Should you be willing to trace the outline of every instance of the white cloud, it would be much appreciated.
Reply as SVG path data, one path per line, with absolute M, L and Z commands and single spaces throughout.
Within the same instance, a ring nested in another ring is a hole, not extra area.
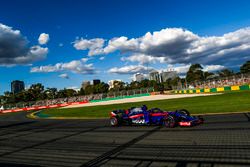
M 159 70 L 152 68 L 154 67 L 148 67 L 138 64 L 140 65 L 130 65 L 118 68 L 119 67 L 115 67 L 108 70 L 109 73 L 124 74 L 129 74 L 142 73 L 146 73 L 146 74 L 150 71 L 155 70 L 159 72 L 167 70 L 167 69 L 170 70 L 170 69 L 175 71 L 180 75 L 185 75 L 189 69 L 191 65 L 192 64 L 183 64 L 176 66 L 172 65 L 168 65 L 166 69 L 157 69 Z M 225 68 L 225 66 L 219 65 L 202 65 L 203 69 L 203 71 L 206 71 L 213 72 L 221 70 Z
M 244 62 L 250 58 L 250 27 L 242 28 L 242 29 L 219 36 L 200 36 L 188 30 L 180 28 L 168 28 L 153 32 L 148 32 L 144 35 L 140 37 L 128 39 L 130 38 L 123 36 L 114 38 L 108 41 L 106 45 L 104 45 L 104 39 L 101 39 L 101 45 L 94 39 L 87 40 L 83 43 L 91 43 L 91 45 L 98 45 L 95 50 L 88 47 L 84 47 L 84 49 L 89 49 L 89 55 L 108 54 L 116 51 L 120 51 L 122 53 L 129 53 L 127 58 L 123 58 L 124 60 L 141 62 L 138 57 L 137 60 L 134 55 L 148 55 L 155 58 L 164 58 L 164 61 L 170 64 L 181 64 L 198 63 L 206 65 L 216 64 L 225 65 L 232 65 L 240 64 Z
M 140 64 L 156 63 L 166 63 L 165 57 L 155 57 L 148 55 L 142 54 L 138 53 L 140 54 L 134 54 L 130 56 L 126 57 L 122 57 L 121 60 L 123 61 L 138 62 Z
M 176 67 L 171 68 L 174 69 L 176 71 L 177 71 L 178 74 L 186 74 L 187 70 L 188 71 L 191 64 L 187 64 L 189 65 L 183 65 Z
M 23 36 L 19 30 L 14 30 L 10 27 L 0 23 L 0 65 L 3 66 L 24 65 L 30 64 L 36 61 L 40 60 L 45 59 L 48 53 L 48 48 L 44 48 L 39 46 L 28 46 L 28 42 L 26 37 Z
M 202 65 L 203 69 L 203 71 L 213 72 L 221 70 L 225 68 L 225 66 L 219 65 Z M 191 65 L 192 64 L 188 64 L 186 65 L 182 65 L 175 67 L 171 66 L 170 69 L 175 69 L 173 70 L 177 71 L 178 74 L 186 74 L 189 69 Z
M 89 40 L 81 38 L 82 39 L 78 39 L 73 42 L 74 43 L 74 47 L 78 50 L 87 50 L 87 49 L 89 50 L 88 54 L 89 56 L 98 55 L 103 53 L 103 48 L 105 40 L 100 38 L 91 39 Z
M 203 71 L 214 72 L 219 71 L 226 68 L 225 66 L 219 65 L 207 65 L 203 66 Z
M 76 91 L 80 91 L 80 88 L 76 86 L 72 86 L 65 88 L 68 89 L 72 89 Z
M 30 50 L 31 54 L 32 55 L 33 55 L 38 58 L 40 59 L 38 60 L 46 58 L 46 56 L 48 53 L 48 48 L 44 48 L 37 45 L 36 46 L 32 46 Z
M 54 65 L 49 65 L 36 67 L 32 67 L 30 71 L 30 72 L 35 73 L 42 72 L 46 73 L 51 72 L 70 71 L 74 73 L 85 74 L 91 74 L 95 73 L 95 68 L 94 70 L 93 64 L 85 64 L 85 60 L 75 60 L 65 63 L 58 63 Z
M 39 44 L 42 45 L 47 44 L 50 38 L 49 39 L 49 34 L 43 33 L 41 33 L 38 39 Z
M 14 64 L 29 64 L 31 62 L 39 61 L 45 59 L 48 53 L 48 48 L 43 48 L 39 46 L 34 46 L 30 48 L 30 52 L 25 56 L 21 56 L 17 57 L 12 60 L 13 62 L 17 62 Z
M 133 50 L 135 51 L 138 47 L 138 40 L 133 38 L 129 40 L 128 39 L 127 37 L 121 36 L 123 37 L 114 38 L 110 40 L 109 40 L 108 44 L 104 49 L 104 53 L 108 54 L 109 53 L 113 52 L 117 50 L 128 51 Z
M 60 74 L 59 77 L 62 78 L 69 79 L 69 78 L 68 74 L 64 73 L 62 74 Z
M 197 40 L 198 36 L 187 30 L 182 29 L 178 28 L 167 28 L 165 29 L 160 30 L 162 31 L 157 31 L 152 33 L 148 32 L 142 37 L 138 39 L 139 43 L 139 48 L 140 52 L 146 53 L 158 57 L 163 57 L 161 56 L 167 57 L 171 57 L 184 52 L 191 44 L 193 41 Z
M 119 67 L 121 68 L 115 67 L 108 70 L 109 73 L 123 74 L 127 74 L 142 73 L 147 73 L 148 71 L 154 69 L 151 67 L 146 67 L 142 65 L 128 65 L 130 66 Z
M 30 72 L 34 73 L 43 72 L 47 72 L 45 73 L 50 72 L 54 72 L 61 71 L 63 70 L 59 67 L 61 67 L 61 63 L 59 63 L 55 65 L 49 65 L 37 67 L 32 67 L 30 71 Z
M 104 60 L 105 59 L 104 55 L 103 57 L 100 57 L 99 60 Z
M 90 59 L 88 58 L 82 58 L 81 61 L 85 63 Z

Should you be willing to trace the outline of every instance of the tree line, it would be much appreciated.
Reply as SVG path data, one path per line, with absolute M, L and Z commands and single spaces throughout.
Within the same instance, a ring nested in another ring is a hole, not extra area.
M 186 77 L 184 78 L 177 77 L 172 79 L 170 78 L 165 81 L 166 82 L 159 83 L 153 80 L 146 79 L 141 81 L 142 82 L 133 81 L 130 83 L 126 83 L 118 81 L 114 81 L 114 87 L 110 89 L 108 84 L 103 82 L 95 85 L 89 85 L 84 89 L 82 88 L 78 91 L 71 89 L 66 89 L 66 88 L 59 90 L 56 88 L 45 88 L 41 83 L 33 84 L 27 89 L 15 94 L 8 91 L 3 93 L 5 95 L 0 96 L 0 100 L 1 104 L 6 104 L 13 103 L 34 101 L 50 99 L 63 98 L 72 97 L 82 95 L 86 95 L 104 93 L 112 93 L 116 92 L 132 90 L 144 88 L 152 88 L 156 91 L 172 90 L 172 89 L 180 84 L 196 82 L 212 79 L 224 77 L 228 77 L 233 75 L 238 74 L 250 73 L 250 61 L 246 61 L 240 68 L 240 71 L 237 73 L 229 69 L 224 69 L 215 73 L 203 71 L 203 67 L 199 64 L 192 64 L 186 74 Z

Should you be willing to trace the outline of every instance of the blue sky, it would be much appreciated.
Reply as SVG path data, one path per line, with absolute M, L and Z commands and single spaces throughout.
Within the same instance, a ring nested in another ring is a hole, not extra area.
M 41 83 L 48 87 L 62 88 L 67 87 L 79 87 L 82 81 L 98 78 L 106 82 L 112 79 L 121 79 L 125 81 L 131 81 L 131 76 L 137 72 L 145 72 L 145 66 L 159 70 L 170 68 L 176 68 L 180 74 L 184 72 L 190 64 L 198 62 L 203 64 L 205 69 L 212 71 L 228 68 L 237 69 L 242 62 L 250 59 L 250 50 L 247 46 L 250 42 L 249 32 L 250 20 L 250 1 L 238 1 L 215 0 L 205 1 L 191 0 L 187 1 L 181 0 L 164 0 L 160 1 L 154 0 L 95 0 L 83 1 L 56 0 L 50 1 L 14 0 L 1 2 L 0 11 L 0 22 L 2 29 L 0 28 L 0 49 L 4 50 L 5 42 L 11 39 L 18 38 L 17 45 L 10 44 L 12 49 L 23 41 L 26 41 L 25 52 L 25 61 L 20 62 L 17 57 L 23 57 L 24 53 L 17 52 L 15 57 L 6 59 L 0 50 L 0 71 L 2 75 L 0 82 L 0 93 L 10 90 L 10 82 L 16 79 L 24 81 L 27 87 L 33 83 Z M 38 39 L 41 33 L 49 34 L 49 39 L 43 44 L 39 44 Z M 35 46 L 38 53 L 33 53 L 31 48 Z M 8 38 L 2 34 L 13 35 L 13 38 Z M 19 34 L 15 34 L 14 30 L 19 30 Z M 145 38 L 147 31 L 151 33 Z M 101 56 L 105 60 L 100 60 Z M 93 55 L 90 51 L 94 51 Z

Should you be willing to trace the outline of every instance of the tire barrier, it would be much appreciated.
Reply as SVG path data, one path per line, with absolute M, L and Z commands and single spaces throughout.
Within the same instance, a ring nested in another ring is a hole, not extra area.
M 185 94 L 190 93 L 188 94 L 195 93 L 215 93 L 229 91 L 247 90 L 250 90 L 250 85 L 242 85 L 240 86 L 237 85 L 233 86 L 229 86 L 214 88 L 210 88 L 198 89 L 182 90 L 175 90 L 174 93 L 179 94 Z
M 60 104 L 45 106 L 39 106 L 29 107 L 14 109 L 4 110 L 0 111 L 0 113 L 9 113 L 13 112 L 28 111 L 32 111 L 44 109 L 56 108 L 63 107 L 71 105 L 75 105 L 88 103 L 88 101 L 83 101 L 81 102 L 73 102 Z

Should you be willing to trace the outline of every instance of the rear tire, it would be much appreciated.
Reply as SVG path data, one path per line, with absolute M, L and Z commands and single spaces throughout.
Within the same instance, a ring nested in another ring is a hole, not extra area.
M 163 120 L 163 122 L 164 126 L 168 128 L 174 128 L 176 124 L 176 122 L 173 116 L 169 116 L 167 117 Z
M 116 117 L 112 117 L 111 119 L 110 117 L 110 125 L 113 126 L 118 126 L 119 125 L 118 120 Z

